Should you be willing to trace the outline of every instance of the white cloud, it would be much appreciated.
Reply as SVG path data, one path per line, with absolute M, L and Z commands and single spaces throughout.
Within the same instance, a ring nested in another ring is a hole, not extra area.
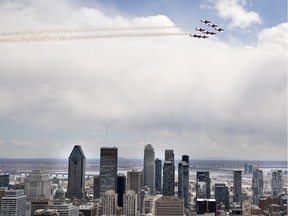
M 287 66 L 286 52 L 283 46 L 268 46 L 268 44 L 285 44 L 287 39 L 286 23 L 259 33 L 258 47 L 234 47 L 217 40 L 198 40 L 188 36 L 170 37 L 115 38 L 86 41 L 72 41 L 25 43 L 1 43 L 0 56 L 1 61 L 0 66 L 0 117 L 22 121 L 33 127 L 48 128 L 55 131 L 62 130 L 70 131 L 73 138 L 78 131 L 101 131 L 105 125 L 109 124 L 109 143 L 119 147 L 120 156 L 143 155 L 143 134 L 147 133 L 147 142 L 151 142 L 158 152 L 163 151 L 163 147 L 172 148 L 179 154 L 191 152 L 193 157 L 199 157 L 199 152 L 205 150 L 207 157 L 221 157 L 224 148 L 231 157 L 253 159 L 253 155 L 247 156 L 247 146 L 250 146 L 251 152 L 259 152 L 258 158 L 281 159 L 286 158 L 286 152 L 278 150 L 286 147 L 286 124 L 285 120 L 287 88 L 285 81 Z M 53 17 L 53 6 L 47 6 L 47 1 L 33 1 L 26 7 L 9 5 L 9 10 L 2 5 L 0 12 L 0 20 L 10 20 L 5 26 L 0 24 L 0 31 L 36 29 L 40 26 L 44 29 L 55 28 L 93 28 L 109 26 L 115 28 L 124 26 L 129 28 L 146 25 L 157 26 L 173 25 L 169 18 L 162 15 L 157 16 L 128 18 L 118 16 L 110 17 L 95 8 L 77 7 L 64 0 L 58 9 L 57 18 Z M 65 153 L 71 151 L 74 143 L 83 143 L 89 153 L 99 151 L 100 140 L 105 140 L 103 133 L 95 142 L 95 137 L 80 142 L 78 138 L 65 141 L 44 140 L 38 144 L 44 147 L 38 151 L 42 153 L 51 146 L 65 146 Z M 232 2 L 232 8 L 238 8 L 238 4 Z M 18 22 L 13 18 L 16 14 L 20 16 Z M 135 144 L 135 148 L 120 149 Z M 19 13 L 29 9 L 30 13 Z M 160 28 L 159 32 L 167 32 Z
M 228 27 L 231 28 L 236 28 L 236 27 L 245 29 L 245 28 L 249 27 L 253 24 L 261 24 L 261 19 L 258 13 L 257 13 L 253 11 L 249 11 L 245 8 L 246 2 L 245 0 L 217 0 L 215 4 L 215 6 L 220 17 L 231 19 L 231 22 Z

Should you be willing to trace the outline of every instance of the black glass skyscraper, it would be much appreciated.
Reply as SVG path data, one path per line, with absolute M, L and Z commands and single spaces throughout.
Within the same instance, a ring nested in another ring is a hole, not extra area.
M 182 199 L 184 199 L 184 207 L 187 209 L 189 209 L 190 198 L 189 197 L 189 156 L 187 155 L 183 155 L 182 157 L 182 161 L 179 162 L 178 167 L 178 197 Z
M 156 158 L 155 163 L 155 188 L 156 192 L 161 193 L 162 193 L 162 161 L 158 158 Z
M 175 194 L 174 187 L 175 189 L 175 171 L 174 158 L 174 154 L 173 150 L 168 149 L 170 150 L 165 150 L 165 160 L 163 168 L 163 185 L 162 189 L 163 193 L 163 196 L 174 196 Z
M 102 147 L 100 151 L 100 196 L 103 196 L 105 193 L 105 191 L 112 190 L 117 191 L 117 177 L 118 157 L 118 148 L 114 147 Z
M 233 191 L 234 193 L 233 202 L 241 202 L 240 198 L 242 191 L 242 171 L 234 171 L 233 174 Z
M 83 199 L 85 195 L 85 174 L 86 158 L 81 148 L 81 146 L 77 145 L 75 145 L 69 157 L 68 174 L 68 184 L 67 191 L 65 194 L 66 197 L 70 199 L 75 199 L 73 198 L 79 199 Z
M 118 197 L 117 195 L 118 199 L 117 201 L 118 203 L 118 207 L 123 207 L 123 195 L 125 194 L 126 188 L 126 176 L 123 174 L 118 174 L 117 179 L 117 192 L 116 190 Z
M 221 203 L 221 202 L 225 205 L 225 209 L 228 210 L 229 208 L 229 191 L 227 186 L 223 183 L 216 183 L 215 186 L 215 199 L 217 204 Z

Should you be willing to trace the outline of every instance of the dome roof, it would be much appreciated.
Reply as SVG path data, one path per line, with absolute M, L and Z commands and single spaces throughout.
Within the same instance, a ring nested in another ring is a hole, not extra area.
M 64 190 L 60 187 L 59 186 L 55 193 L 54 199 L 64 199 L 65 198 L 65 194 Z

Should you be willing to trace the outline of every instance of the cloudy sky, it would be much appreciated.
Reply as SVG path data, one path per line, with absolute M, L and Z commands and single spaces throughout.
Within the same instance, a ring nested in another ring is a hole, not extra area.
M 155 147 L 156 157 L 164 158 L 164 149 L 174 149 L 175 157 L 180 158 L 182 154 L 189 154 L 194 159 L 287 160 L 287 43 L 288 37 L 287 0 L 179 0 L 175 1 L 163 0 L 118 1 L 114 0 L 99 1 L 93 0 L 0 0 L 0 158 L 67 158 L 75 145 L 81 145 L 87 158 L 99 158 L 101 146 L 117 146 L 119 156 L 131 158 L 143 158 L 144 144 L 150 143 Z M 190 38 L 189 33 L 196 33 L 195 26 L 213 30 L 199 19 L 209 19 L 226 30 L 206 39 Z

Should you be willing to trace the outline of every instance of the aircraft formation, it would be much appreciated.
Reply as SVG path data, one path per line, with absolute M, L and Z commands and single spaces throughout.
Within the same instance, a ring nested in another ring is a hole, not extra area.
M 216 32 L 212 31 L 208 31 L 202 28 L 196 28 L 194 29 L 202 34 L 190 34 L 191 37 L 198 38 L 204 38 L 202 39 L 210 38 L 206 35 L 213 35 L 217 34 Z M 200 20 L 201 22 L 214 29 L 214 30 L 219 32 L 224 31 L 224 29 L 220 27 L 219 28 L 217 24 L 210 23 L 212 22 L 208 20 Z

